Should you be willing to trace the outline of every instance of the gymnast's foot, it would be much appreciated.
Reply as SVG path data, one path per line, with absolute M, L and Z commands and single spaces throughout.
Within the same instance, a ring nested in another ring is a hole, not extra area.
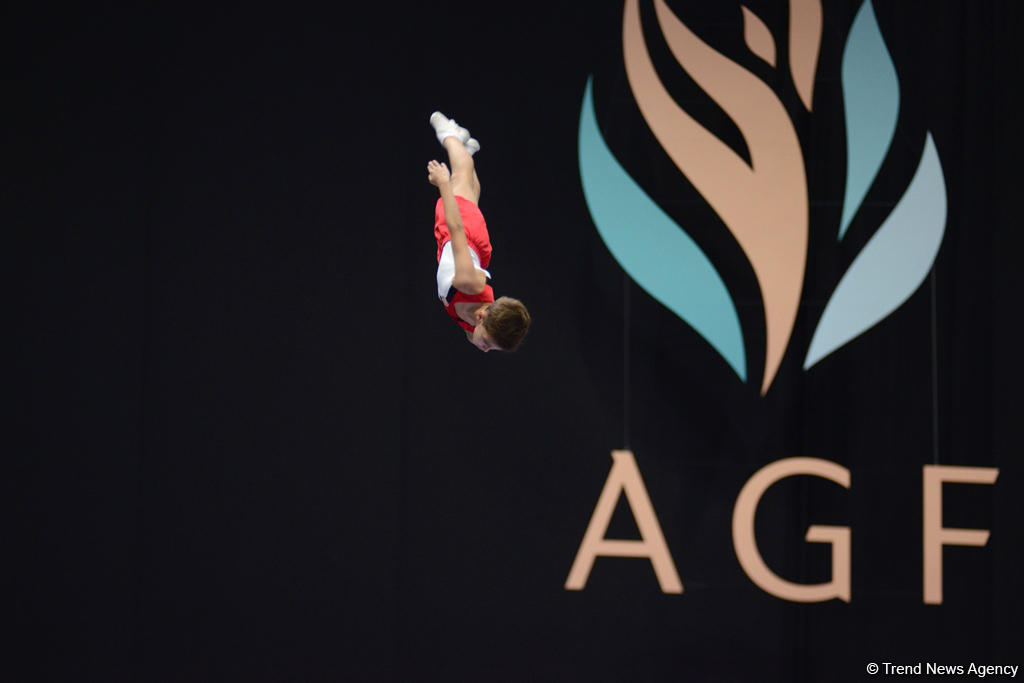
M 470 138 L 470 134 L 468 130 L 458 125 L 454 120 L 447 117 L 439 111 L 434 111 L 430 118 L 430 124 L 435 130 L 439 142 L 443 145 L 444 141 L 447 137 L 455 137 L 465 146 Z M 477 143 L 477 149 L 479 149 L 479 143 Z

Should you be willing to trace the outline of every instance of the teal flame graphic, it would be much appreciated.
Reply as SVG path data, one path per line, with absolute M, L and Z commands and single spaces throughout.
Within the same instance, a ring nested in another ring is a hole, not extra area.
M 848 36 L 843 55 L 841 72 L 847 134 L 847 179 L 839 237 L 843 237 L 887 155 L 896 128 L 900 98 L 898 78 L 870 2 L 865 0 L 858 12 Z
M 914 178 L 896 207 L 847 270 L 827 304 L 813 337 L 803 367 L 807 370 L 825 356 L 872 327 L 898 308 L 916 291 L 932 268 L 943 238 L 946 219 L 946 199 L 942 168 L 930 133 Z
M 908 299 L 920 286 L 932 268 L 944 235 L 946 219 L 946 197 L 943 170 L 930 132 L 926 137 L 924 151 L 913 179 L 894 209 L 844 274 L 828 303 L 815 331 L 803 366 L 805 370 L 887 317 Z M 842 64 L 842 81 L 847 128 L 848 172 L 840 233 L 841 239 L 860 205 L 888 152 L 896 125 L 900 99 L 898 78 L 874 15 L 870 0 L 865 0 L 855 19 L 845 46 Z
M 746 380 L 745 350 L 737 311 L 720 276 L 701 249 L 636 183 L 620 165 L 607 146 L 598 128 L 593 106 L 591 78 L 585 90 L 579 129 L 579 162 L 585 198 L 595 224 L 602 238 L 618 262 L 639 286 L 689 324 L 720 353 L 742 380 Z

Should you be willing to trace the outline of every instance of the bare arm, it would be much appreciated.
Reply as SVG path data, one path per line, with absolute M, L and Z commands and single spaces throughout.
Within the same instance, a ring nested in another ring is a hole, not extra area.
M 435 161 L 429 161 L 428 166 L 428 180 L 439 189 L 443 204 L 446 222 L 449 229 L 455 265 L 455 274 L 452 284 L 458 290 L 468 294 L 479 294 L 486 286 L 486 276 L 473 263 L 456 199 L 451 187 L 450 174 L 446 165 Z

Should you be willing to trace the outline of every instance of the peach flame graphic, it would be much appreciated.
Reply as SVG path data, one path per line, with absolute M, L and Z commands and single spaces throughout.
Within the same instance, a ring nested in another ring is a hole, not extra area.
M 627 78 L 644 118 L 667 154 L 727 225 L 751 263 L 760 286 L 765 313 L 767 346 L 761 392 L 766 393 L 781 363 L 795 322 L 803 283 L 808 237 L 809 212 L 805 171 L 799 139 L 782 103 L 765 83 L 706 44 L 675 17 L 662 0 L 656 0 L 655 6 L 666 42 L 679 63 L 737 124 L 750 150 L 750 165 L 675 103 L 659 79 L 645 45 L 637 0 L 627 1 L 622 35 Z M 821 26 L 821 8 L 814 2 L 793 2 L 794 25 L 811 24 L 813 46 L 791 41 L 793 52 L 804 62 L 794 62 L 794 74 L 809 104 Z M 774 44 L 767 29 L 748 11 L 743 14 L 754 53 L 774 64 Z M 798 37 L 809 35 L 807 29 L 793 28 Z

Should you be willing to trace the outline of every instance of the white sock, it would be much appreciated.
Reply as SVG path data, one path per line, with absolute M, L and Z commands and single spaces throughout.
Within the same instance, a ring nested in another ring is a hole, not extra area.
M 468 153 L 472 156 L 480 150 L 480 143 L 474 138 L 470 137 L 464 144 L 465 147 Z
M 455 137 L 465 145 L 470 136 L 469 131 L 457 124 L 453 119 L 449 119 L 439 111 L 434 111 L 430 118 L 430 124 L 435 130 L 438 141 L 443 145 L 444 141 L 447 137 Z

